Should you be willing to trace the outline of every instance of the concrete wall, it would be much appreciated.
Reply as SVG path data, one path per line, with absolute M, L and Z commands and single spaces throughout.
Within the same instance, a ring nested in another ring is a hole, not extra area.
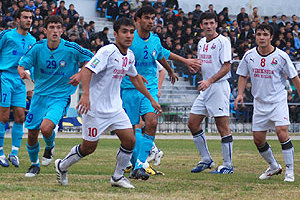
M 66 4 L 66 8 L 68 9 L 69 8 L 69 4 L 74 4 L 75 8 L 76 11 L 81 15 L 86 17 L 87 18 L 99 16 L 97 12 L 96 11 L 96 4 L 97 0 L 65 0 Z

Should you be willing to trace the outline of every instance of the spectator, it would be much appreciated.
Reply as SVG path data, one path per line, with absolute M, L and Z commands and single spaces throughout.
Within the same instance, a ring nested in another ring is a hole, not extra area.
M 77 23 L 79 16 L 78 12 L 74 9 L 74 5 L 72 4 L 71 4 L 70 3 L 68 12 L 68 16 L 70 19 L 70 23 Z
M 160 8 L 162 9 L 164 7 L 162 1 L 163 0 L 156 0 L 158 1 L 154 3 L 153 6 L 155 9 Z
M 18 1 L 17 4 L 19 8 L 20 9 L 25 8 L 25 5 L 23 1 Z
M 241 26 L 239 27 L 244 28 L 246 24 L 250 25 L 251 24 L 248 17 L 244 17 L 244 20 L 241 22 Z
M 178 10 L 179 7 L 178 2 L 177 0 L 166 0 L 165 5 L 165 7 L 170 8 L 175 8 L 175 10 Z
M 42 0 L 35 0 L 34 3 L 37 8 L 40 8 L 42 5 Z
M 294 40 L 296 38 L 298 38 L 299 32 L 299 26 L 296 22 L 293 27 L 292 33 L 293 35 Z
M 85 24 L 84 27 L 84 29 L 82 33 L 86 33 L 86 37 L 89 41 L 90 37 L 89 33 L 90 27 L 90 25 L 89 24 Z
M 102 42 L 103 40 L 103 44 L 105 45 L 110 44 L 110 42 L 107 35 L 108 35 L 109 29 L 108 27 L 104 27 L 102 31 L 98 33 L 98 37 L 99 37 Z
M 43 17 L 40 13 L 40 8 L 36 8 L 34 17 L 34 21 L 44 20 L 43 19 Z
M 77 37 L 78 39 L 77 35 L 72 33 L 73 34 L 69 35 L 69 41 L 72 42 L 76 42 Z
M 12 21 L 13 21 L 13 19 L 10 12 L 7 12 L 4 17 L 3 19 L 6 24 L 7 24 Z
M 285 31 L 287 32 L 291 32 L 292 30 L 291 22 L 286 22 Z
M 139 0 L 132 0 L 130 3 L 131 12 L 135 12 L 142 7 L 142 2 Z
M 16 12 L 19 10 L 19 6 L 18 8 L 17 3 L 13 2 L 11 7 L 9 8 L 8 9 L 11 14 L 12 17 L 15 17 Z
M 228 12 L 229 13 L 228 7 L 224 7 L 222 11 L 218 14 L 218 16 L 223 15 L 224 17 L 224 21 L 226 22 L 230 22 L 231 20 L 229 18 Z
M 82 33 L 84 30 L 84 25 L 87 24 L 84 20 L 84 18 L 85 17 L 81 16 L 79 17 L 79 21 L 76 23 L 78 28 L 79 33 Z
M 35 5 L 33 0 L 30 0 L 28 5 L 25 6 L 26 9 L 30 10 L 34 13 L 35 13 L 35 9 L 37 8 Z
M 6 26 L 6 24 L 4 20 L 3 21 L 3 17 L 4 16 L 0 15 L 0 28 L 3 30 Z M 0 30 L 0 32 L 1 32 L 1 31 Z
M 213 4 L 209 4 L 208 8 L 210 8 L 205 12 L 210 12 L 215 14 L 217 17 L 217 13 L 214 9 L 214 8 Z
M 292 26 L 298 25 L 299 27 L 300 24 L 299 24 L 297 16 L 295 15 L 296 14 L 292 15 Z
M 157 13 L 155 19 L 155 24 L 156 26 L 159 21 L 160 21 L 163 27 L 164 24 L 164 21 L 162 17 L 161 19 L 161 14 L 159 13 Z
M 62 16 L 65 10 L 66 12 L 67 10 L 65 7 L 65 1 L 60 1 L 59 5 L 60 6 L 56 8 L 56 15 L 58 15 Z
M 260 24 L 261 18 L 261 17 L 258 13 L 258 9 L 259 8 L 255 7 L 254 6 L 252 14 L 250 16 L 250 21 L 254 21 L 256 17 L 257 19 L 258 17 L 258 21 Z
M 97 7 L 96 5 L 97 9 L 98 10 L 100 11 L 100 16 L 103 17 L 105 16 L 105 14 L 107 6 L 108 0 L 98 0 L 97 3 Z
M 280 29 L 280 27 L 285 27 L 287 22 L 287 18 L 286 15 L 282 15 L 281 18 L 281 22 L 278 24 Z
M 103 40 L 102 42 L 98 36 L 96 39 L 91 42 L 91 50 L 96 52 L 103 46 L 104 46 Z
M 247 15 L 246 11 L 244 7 L 242 7 L 240 12 L 237 16 L 237 21 L 240 26 L 241 26 L 241 22 L 245 20 L 243 19 L 247 17 L 248 19 L 248 13 Z
M 197 49 L 197 45 L 194 43 L 193 38 L 189 38 L 187 43 L 184 44 L 183 48 L 185 55 L 189 54 L 190 52 L 192 55 L 193 50 L 196 49 Z
M 300 49 L 300 34 L 298 34 L 298 37 L 294 39 L 294 45 L 297 51 L 299 51 Z
M 270 24 L 273 28 L 274 34 L 274 38 L 278 38 L 279 25 L 278 25 L 277 21 L 277 17 L 278 16 L 274 15 L 272 17 L 272 22 Z
M 49 10 L 48 6 L 47 1 L 43 1 L 42 3 L 42 7 L 40 8 L 41 12 L 40 12 L 43 18 L 45 19 L 46 16 L 48 16 L 48 10 Z
M 75 35 L 76 37 L 74 41 L 78 38 L 79 38 L 79 32 L 78 28 L 76 24 L 73 24 L 71 28 L 71 30 L 70 28 L 67 32 L 67 34 L 70 39 L 72 35 Z
M 149 0 L 145 0 L 142 2 L 142 6 L 152 6 L 152 4 L 153 3 L 149 2 Z
M 118 4 L 118 0 L 109 0 L 108 2 L 107 11 L 107 15 L 111 16 L 113 21 L 115 21 L 115 20 L 119 13 Z
M 75 42 L 81 46 L 85 48 L 90 49 L 91 47 L 89 39 L 86 37 L 88 36 L 86 32 L 82 32 L 81 34 L 81 38 L 76 39 Z
M 245 24 L 244 30 L 242 30 L 240 35 L 239 38 L 239 39 L 244 41 L 247 40 L 251 43 L 254 42 L 254 34 L 252 29 L 250 29 L 250 25 L 248 23 L 246 26 Z
M 95 34 L 95 22 L 94 21 L 90 21 L 89 24 L 90 28 L 88 34 L 89 36 L 93 38 Z
M 48 16 L 50 12 L 49 11 L 51 11 L 51 14 L 49 15 L 56 15 L 56 6 L 54 2 L 52 2 L 51 1 L 50 6 L 48 12 Z
M 130 18 L 130 5 L 128 1 L 129 0 L 126 0 L 122 2 L 119 6 L 119 18 L 124 17 Z
M 201 7 L 200 4 L 196 4 L 195 9 L 193 12 L 193 19 L 198 23 L 200 19 L 200 15 L 201 15 L 203 11 L 201 11 Z

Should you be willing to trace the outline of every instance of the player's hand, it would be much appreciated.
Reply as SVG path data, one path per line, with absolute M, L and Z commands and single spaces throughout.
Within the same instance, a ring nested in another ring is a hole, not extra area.
M 238 95 L 235 100 L 234 105 L 234 110 L 237 110 L 239 102 L 240 103 L 241 103 L 243 108 L 244 107 L 245 107 L 244 103 L 244 99 L 243 95 Z
M 73 84 L 71 85 L 76 86 L 80 83 L 81 77 L 80 73 L 77 73 L 72 76 L 70 78 L 69 84 Z
M 186 59 L 185 64 L 188 68 L 191 73 L 197 73 L 195 72 L 201 71 L 201 69 L 202 63 L 200 59 Z
M 170 82 L 173 84 L 177 81 L 179 80 L 178 76 L 176 75 L 174 71 L 171 72 L 167 74 L 169 74 Z
M 83 114 L 87 114 L 87 113 L 90 109 L 90 105 L 89 96 L 87 95 L 82 95 L 80 100 L 76 108 L 77 109 L 79 113 Z
M 162 97 L 161 96 L 161 89 L 159 87 L 158 92 L 158 98 Z
M 199 83 L 198 90 L 201 91 L 205 91 L 212 83 L 208 80 L 204 80 L 197 82 Z
M 153 99 L 151 102 L 152 106 L 155 110 L 154 113 L 155 113 L 160 116 L 162 112 L 161 108 L 158 102 Z
M 19 72 L 20 78 L 22 79 L 26 79 L 31 80 L 30 76 L 27 72 L 23 70 L 24 71 Z
M 144 76 L 140 75 L 141 78 L 143 82 L 147 84 L 148 85 L 149 84 L 147 80 Z

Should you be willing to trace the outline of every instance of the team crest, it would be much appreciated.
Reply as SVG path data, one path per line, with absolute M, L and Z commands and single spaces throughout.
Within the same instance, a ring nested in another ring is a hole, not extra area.
M 32 45 L 30 45 L 29 44 L 28 49 L 31 49 L 32 47 Z
M 63 60 L 62 59 L 59 63 L 60 68 L 61 67 L 65 67 L 66 66 L 66 62 Z
M 99 61 L 96 57 L 95 59 L 91 64 L 92 69 L 93 68 L 97 68 L 95 67 L 99 64 L 100 60 Z
M 215 49 L 216 48 L 216 44 L 214 42 L 213 45 L 212 44 L 211 49 Z
M 155 57 L 157 53 L 156 50 L 153 50 L 152 55 L 153 53 L 154 58 Z
M 277 65 L 278 64 L 278 60 L 275 58 L 274 57 L 271 63 L 271 65 Z

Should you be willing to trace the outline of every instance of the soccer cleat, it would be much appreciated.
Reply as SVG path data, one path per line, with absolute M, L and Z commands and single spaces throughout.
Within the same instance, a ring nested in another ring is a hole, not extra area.
M 1 155 L 3 156 L 0 156 L 0 165 L 3 167 L 9 167 L 9 163 L 5 155 Z
M 163 172 L 155 170 L 151 165 L 149 167 L 145 169 L 146 173 L 150 175 L 165 175 Z
M 218 166 L 216 169 L 216 170 L 210 172 L 210 173 L 215 174 L 230 174 L 234 173 L 234 170 L 233 166 L 229 168 L 225 166 Z
M 132 171 L 131 172 L 129 178 L 132 179 L 139 179 L 146 180 L 150 177 L 146 172 L 144 168 L 139 168 L 137 169 L 136 169 Z
M 28 170 L 28 171 L 25 175 L 25 177 L 30 177 L 28 178 L 34 177 L 38 174 L 40 173 L 40 167 L 32 165 L 31 165 Z
M 280 164 L 278 164 L 278 168 L 274 170 L 270 169 L 270 167 L 268 167 L 266 171 L 262 174 L 260 174 L 262 175 L 258 178 L 262 180 L 266 179 L 270 179 L 272 177 L 270 176 L 281 174 L 282 172 L 282 168 Z
M 208 163 L 200 161 L 197 165 L 197 166 L 190 171 L 193 173 L 197 173 L 201 172 L 206 169 L 210 169 L 215 166 L 215 164 L 213 160 L 212 160 Z
M 155 158 L 154 165 L 158 166 L 156 165 L 160 165 L 161 161 L 161 159 L 163 156 L 163 150 L 162 152 L 159 148 L 158 151 L 155 155 Z
M 133 171 L 133 166 L 131 165 L 129 166 L 127 166 L 124 171 L 124 173 L 130 173 L 131 171 L 132 169 Z
M 116 179 L 112 176 L 110 180 L 111 186 L 114 187 L 121 187 L 130 189 L 135 188 L 130 182 L 128 179 L 123 176 L 121 178 L 117 179 Z
M 8 155 L 8 159 L 12 164 L 13 165 L 16 167 L 19 167 L 19 160 L 17 156 L 13 155 Z
M 286 173 L 285 174 L 284 182 L 294 182 L 295 178 L 294 179 L 294 174 L 290 174 Z
M 48 166 L 51 162 L 53 159 L 54 152 L 55 150 L 55 146 L 51 147 L 53 148 L 47 149 L 45 147 L 45 149 L 42 159 L 42 165 L 44 166 Z
M 150 154 L 147 159 L 148 162 L 152 162 L 150 161 L 155 160 L 156 152 L 157 151 L 151 150 Z
M 55 166 L 57 178 L 58 183 L 59 183 L 64 186 L 68 184 L 68 172 L 66 171 L 62 172 L 59 168 L 59 165 L 61 161 L 61 159 L 57 159 L 56 161 L 55 159 Z

